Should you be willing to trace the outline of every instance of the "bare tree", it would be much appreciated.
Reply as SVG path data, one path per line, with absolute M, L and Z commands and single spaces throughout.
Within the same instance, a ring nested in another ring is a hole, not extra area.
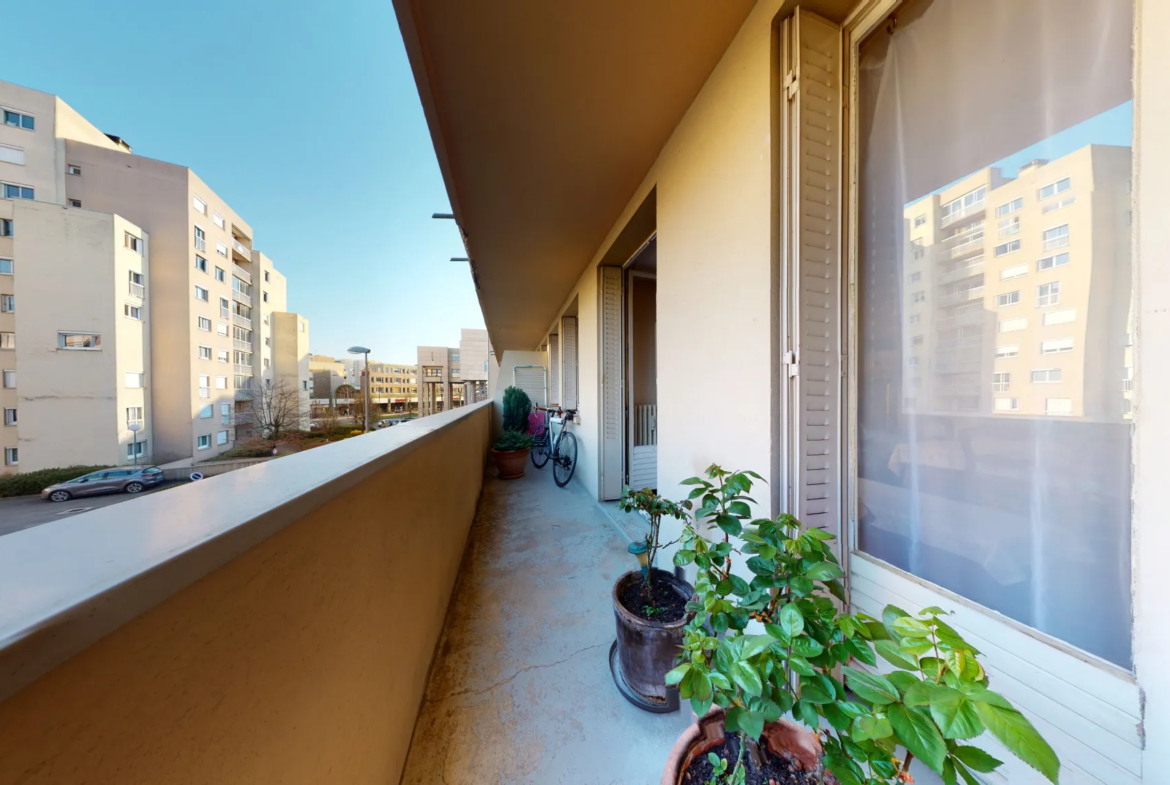
M 324 434 L 328 436 L 332 435 L 340 423 L 340 411 L 335 403 L 332 399 L 327 406 L 323 407 L 318 418 L 319 430 Z
M 272 384 L 262 382 L 254 386 L 250 392 L 251 406 L 251 421 L 258 435 L 271 440 L 277 440 L 285 432 L 299 429 L 308 415 L 308 407 L 296 386 L 285 381 Z

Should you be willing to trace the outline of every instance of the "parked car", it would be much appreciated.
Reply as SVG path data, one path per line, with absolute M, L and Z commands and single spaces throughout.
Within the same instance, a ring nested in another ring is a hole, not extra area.
M 156 466 L 147 467 L 128 467 L 94 472 L 45 488 L 41 493 L 41 498 L 54 502 L 65 502 L 75 497 L 120 492 L 137 494 L 164 481 L 164 472 Z

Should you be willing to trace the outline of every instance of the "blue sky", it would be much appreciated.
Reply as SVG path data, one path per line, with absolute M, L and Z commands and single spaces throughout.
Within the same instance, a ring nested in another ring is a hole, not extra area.
M 467 265 L 446 261 L 465 254 L 454 223 L 429 219 L 449 206 L 390 0 L 340 0 L 326 5 L 299 0 L 207 0 L 196 4 L 141 0 L 121 0 L 117 13 L 91 0 L 5 3 L 3 26 L 6 40 L 20 42 L 20 56 L 5 57 L 0 79 L 58 95 L 102 130 L 126 138 L 137 154 L 190 166 L 254 228 L 255 242 L 289 278 L 289 307 L 310 318 L 312 352 L 339 355 L 356 343 L 373 348 L 372 359 L 414 362 L 416 345 L 458 345 L 460 327 L 484 326 Z

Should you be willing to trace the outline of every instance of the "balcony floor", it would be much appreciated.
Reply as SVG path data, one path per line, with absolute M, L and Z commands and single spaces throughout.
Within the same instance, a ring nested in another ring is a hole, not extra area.
M 509 481 L 487 478 L 415 730 L 402 781 L 403 785 L 482 785 L 501 783 L 641 785 L 659 781 L 662 764 L 677 736 L 694 718 L 687 707 L 672 715 L 652 715 L 634 708 L 618 694 L 608 671 L 608 651 L 615 634 L 610 591 L 616 578 L 635 564 L 609 513 L 574 482 L 566 489 L 555 487 L 548 469 L 537 471 L 529 464 L 525 478 Z

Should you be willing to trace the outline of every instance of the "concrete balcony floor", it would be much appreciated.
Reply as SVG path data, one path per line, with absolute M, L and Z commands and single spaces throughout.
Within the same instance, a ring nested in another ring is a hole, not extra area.
M 693 719 L 688 707 L 668 716 L 645 713 L 630 705 L 614 688 L 608 668 L 608 651 L 615 633 L 610 589 L 618 576 L 636 564 L 626 551 L 627 542 L 608 512 L 574 482 L 564 489 L 556 487 L 547 467 L 539 472 L 529 464 L 525 478 L 509 481 L 487 478 L 414 733 L 402 785 L 472 785 L 529 783 L 587 785 L 592 783 L 644 785 L 659 781 L 662 764 L 676 738 Z

